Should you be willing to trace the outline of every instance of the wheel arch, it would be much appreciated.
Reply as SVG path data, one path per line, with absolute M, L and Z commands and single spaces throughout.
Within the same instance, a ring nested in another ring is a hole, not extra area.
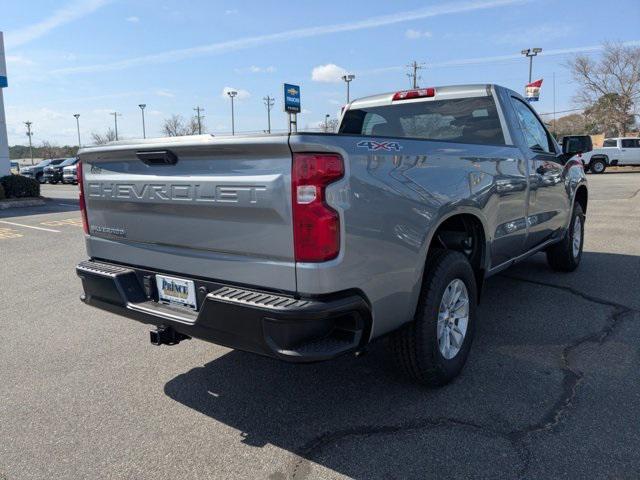
M 436 249 L 445 248 L 461 251 L 468 257 L 475 274 L 479 299 L 488 264 L 490 245 L 487 223 L 483 215 L 478 211 L 474 209 L 463 208 L 449 212 L 441 217 L 436 225 L 431 229 L 427 238 L 421 275 L 421 283 L 424 278 L 424 274 L 432 252 Z M 463 245 L 457 244 L 457 240 L 462 238 L 454 234 L 448 234 L 443 238 L 442 232 L 454 232 L 467 233 L 472 239 L 472 244 L 470 250 Z

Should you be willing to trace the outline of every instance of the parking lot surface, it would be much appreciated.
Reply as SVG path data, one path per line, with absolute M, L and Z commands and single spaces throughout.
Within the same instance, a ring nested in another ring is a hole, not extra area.
M 74 186 L 45 186 L 43 193 L 52 198 L 44 207 L 0 211 L 0 327 L 3 333 L 0 355 L 0 479 L 91 479 L 262 478 L 277 480 L 292 478 L 634 478 L 640 477 L 640 173 L 611 173 L 591 176 L 584 259 L 577 273 L 561 274 L 548 270 L 542 253 L 487 282 L 479 311 L 479 327 L 467 368 L 453 384 L 433 391 L 410 383 L 396 374 L 382 341 L 371 346 L 367 355 L 311 365 L 292 365 L 194 340 L 171 347 L 153 347 L 148 340 L 148 327 L 83 305 L 78 299 L 82 289 L 73 267 L 86 257 Z

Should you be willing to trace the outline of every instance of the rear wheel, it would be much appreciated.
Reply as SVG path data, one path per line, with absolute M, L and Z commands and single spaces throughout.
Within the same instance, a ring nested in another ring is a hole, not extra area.
M 45 180 L 43 174 L 39 174 L 36 176 L 36 180 L 41 184 L 44 184 L 45 182 Z
M 562 241 L 551 246 L 546 253 L 548 263 L 553 270 L 568 272 L 574 271 L 580 264 L 583 249 L 584 237 L 584 223 L 585 217 L 581 205 L 576 202 L 573 212 L 569 228 Z
M 606 162 L 602 159 L 595 159 L 590 162 L 589 169 L 592 173 L 599 174 L 603 174 L 606 169 Z
M 475 332 L 477 293 L 474 272 L 466 256 L 458 252 L 449 250 L 437 250 L 428 261 L 417 311 L 413 320 L 393 334 L 390 339 L 390 347 L 396 362 L 402 371 L 415 381 L 431 386 L 443 385 L 454 379 L 461 371 L 466 361 Z

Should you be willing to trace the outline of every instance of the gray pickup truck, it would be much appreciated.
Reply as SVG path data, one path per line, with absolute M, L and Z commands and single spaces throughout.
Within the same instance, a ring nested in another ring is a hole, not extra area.
M 464 85 L 410 90 L 358 99 L 345 107 L 337 134 L 303 133 L 276 135 L 217 137 L 207 135 L 120 142 L 81 150 L 78 172 L 88 260 L 77 265 L 87 304 L 155 326 L 150 338 L 154 344 L 174 344 L 191 337 L 292 362 L 320 361 L 363 350 L 370 341 L 388 335 L 391 350 L 400 368 L 419 383 L 442 386 L 460 373 L 468 355 L 477 321 L 476 309 L 484 279 L 537 252 L 544 251 L 553 270 L 573 271 L 581 261 L 588 193 L 582 164 L 571 157 L 592 147 L 569 141 L 562 152 L 533 109 L 516 92 L 494 85 Z

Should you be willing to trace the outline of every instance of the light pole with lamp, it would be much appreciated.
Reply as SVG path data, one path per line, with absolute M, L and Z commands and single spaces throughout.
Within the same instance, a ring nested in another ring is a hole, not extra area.
M 529 58 L 529 83 L 533 82 L 532 81 L 532 65 L 533 57 L 537 56 L 538 54 L 542 52 L 542 48 L 530 48 L 526 49 L 522 49 L 521 54 Z
M 142 122 L 143 138 L 146 139 L 146 131 L 145 120 L 144 111 L 146 107 L 146 104 L 140 104 L 138 105 L 141 110 L 142 118 Z
M 352 74 L 346 74 L 341 77 L 344 82 L 346 83 L 347 87 L 347 105 L 350 101 L 350 82 L 354 80 L 356 75 Z
M 231 100 L 231 115 L 232 131 L 232 135 L 235 135 L 235 125 L 234 104 L 234 98 L 237 96 L 238 92 L 234 90 L 228 90 L 227 93 Z

